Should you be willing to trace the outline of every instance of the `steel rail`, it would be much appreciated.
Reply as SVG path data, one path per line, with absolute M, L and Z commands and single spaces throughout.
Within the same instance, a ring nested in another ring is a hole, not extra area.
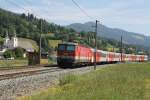
M 51 72 L 62 71 L 63 69 L 56 67 L 55 68 L 51 68 L 43 69 L 37 70 L 39 69 L 27 71 L 18 72 L 14 73 L 16 72 L 12 73 L 4 74 L 0 75 L 0 81 L 8 79 L 12 79 L 21 77 L 30 76 L 34 75 L 47 73 Z

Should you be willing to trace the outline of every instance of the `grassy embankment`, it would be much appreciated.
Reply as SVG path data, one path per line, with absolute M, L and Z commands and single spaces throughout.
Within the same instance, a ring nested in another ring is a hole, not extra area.
M 28 66 L 28 60 L 26 59 L 22 59 L 24 60 L 18 59 L 20 60 L 0 60 L 0 69 L 6 69 L 19 68 Z M 54 62 L 50 60 L 46 59 L 41 59 L 41 65 L 54 64 Z
M 0 60 L 0 69 L 5 68 L 16 68 L 24 66 L 27 66 L 28 64 L 28 60 L 26 59 L 16 59 L 18 60 L 14 59 L 16 60 Z M 26 49 L 27 48 L 32 48 L 36 50 L 37 51 L 38 51 L 38 47 L 37 43 L 33 40 L 24 38 L 18 38 L 19 43 L 19 47 Z
M 24 59 L 25 60 L 0 60 L 0 69 L 3 68 L 16 68 L 24 66 L 27 66 L 28 65 L 28 61 Z
M 18 59 L 20 60 L 0 60 L 0 69 L 6 68 L 10 69 L 8 68 L 18 68 L 23 66 L 27 66 L 28 64 L 28 60 L 22 60 Z M 35 41 L 31 40 L 32 39 L 19 38 L 19 45 L 24 48 L 33 48 L 37 51 L 38 51 L 38 47 Z M 61 40 L 50 40 L 49 43 L 51 45 L 55 48 L 58 44 L 60 41 Z M 41 59 L 41 64 L 53 64 L 53 62 L 52 61 L 48 61 L 48 59 Z
M 150 62 L 146 63 L 141 63 L 123 64 L 113 65 L 110 67 L 108 67 L 101 69 L 82 75 L 74 76 L 76 75 L 69 75 L 61 79 L 60 80 L 59 86 L 54 87 L 32 96 L 19 98 L 22 100 L 150 100 Z

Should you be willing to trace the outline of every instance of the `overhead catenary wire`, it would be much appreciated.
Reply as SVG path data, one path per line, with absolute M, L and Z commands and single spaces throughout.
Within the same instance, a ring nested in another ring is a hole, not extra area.
M 19 8 L 20 8 L 26 12 L 27 12 L 28 15 L 30 13 L 40 18 L 43 18 L 41 16 L 36 13 L 33 9 L 28 9 L 30 8 L 27 9 L 22 6 L 21 6 L 15 2 L 14 2 L 10 0 L 6 0 L 6 1 L 15 6 Z
M 29 13 L 32 13 L 36 16 L 40 18 L 42 18 L 42 16 L 41 16 L 35 12 L 32 8 L 28 9 L 30 8 L 27 9 L 22 6 L 21 6 L 14 2 L 10 0 L 6 0 L 13 5 L 17 6 L 16 7 L 20 8 Z M 79 8 L 81 12 L 89 18 L 93 20 L 95 20 L 95 18 L 89 15 L 78 3 L 74 0 L 71 1 Z M 27 3 L 31 3 L 28 1 L 23 0 L 23 2 L 27 4 Z
M 10 0 L 6 0 L 6 2 L 8 2 L 13 5 L 19 8 L 20 8 L 26 12 L 30 13 L 28 12 L 30 11 L 21 6 Z
M 30 9 L 31 13 L 35 15 L 37 17 L 41 18 L 43 17 L 36 13 L 36 11 L 32 8 L 27 8 Z M 26 6 L 27 3 L 27 5 L 31 3 L 30 1 L 26 0 L 22 0 Z
M 93 20 L 94 18 L 87 13 L 75 0 L 72 0 L 73 3 L 79 8 L 81 12 L 89 18 Z
M 97 66 L 96 62 L 96 58 L 97 46 L 97 31 L 98 23 L 99 21 L 95 18 L 95 19 L 86 12 L 85 10 L 80 7 L 78 3 L 74 0 L 71 1 L 81 10 L 82 14 L 83 13 L 88 17 L 91 19 L 94 19 L 95 20 L 96 19 L 96 25 L 94 26 L 95 28 L 95 47 L 94 60 L 94 70 L 96 70 L 96 64 Z

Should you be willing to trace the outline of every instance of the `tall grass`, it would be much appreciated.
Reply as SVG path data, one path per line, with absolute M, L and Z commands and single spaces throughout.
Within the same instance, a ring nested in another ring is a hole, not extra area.
M 0 60 L 0 69 L 3 68 L 14 68 L 18 67 L 27 66 L 28 64 L 28 60 L 24 59 L 22 60 Z
M 131 64 L 123 64 L 113 65 L 110 67 L 108 67 L 98 70 L 79 76 L 68 76 L 63 80 L 60 81 L 61 85 L 57 87 L 48 89 L 44 92 L 39 93 L 41 94 L 33 95 L 28 97 L 22 98 L 20 99 L 27 100 L 150 100 L 150 63 L 133 63 Z
M 62 75 L 64 76 L 60 77 L 59 82 L 60 87 L 61 86 L 72 83 L 72 82 L 77 81 L 78 77 L 76 75 L 72 74 L 68 74 L 66 75 Z

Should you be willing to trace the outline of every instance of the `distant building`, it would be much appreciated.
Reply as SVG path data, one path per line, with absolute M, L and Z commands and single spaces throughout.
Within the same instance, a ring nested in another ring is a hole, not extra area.
M 13 37 L 9 38 L 8 34 L 7 32 L 4 43 L 4 48 L 7 49 L 13 49 L 17 47 L 18 47 L 18 38 L 16 36 L 16 32 Z
M 1 59 L 5 58 L 3 57 L 3 53 L 8 49 L 13 49 L 17 47 L 18 47 L 18 38 L 16 36 L 16 32 L 13 37 L 10 38 L 8 35 L 8 33 L 6 33 L 6 35 L 4 43 L 0 50 L 0 59 Z
M 6 38 L 5 36 L 4 44 L 1 46 L 0 51 L 0 59 L 3 59 L 4 58 L 3 55 L 5 51 L 9 49 L 12 50 L 18 47 L 23 48 L 25 51 L 25 55 L 24 53 L 23 57 L 26 57 L 26 54 L 29 52 L 35 52 L 35 51 L 34 47 L 30 41 L 26 39 L 19 38 L 15 35 L 17 34 L 15 32 L 13 37 L 9 37 L 8 33 L 6 33 Z

